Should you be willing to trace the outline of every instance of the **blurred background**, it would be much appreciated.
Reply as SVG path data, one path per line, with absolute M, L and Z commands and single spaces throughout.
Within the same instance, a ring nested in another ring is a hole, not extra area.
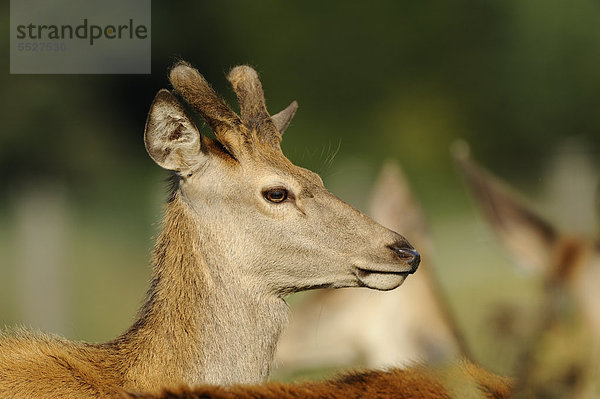
M 467 140 L 476 159 L 524 193 L 549 220 L 566 229 L 596 236 L 598 231 L 598 170 L 600 147 L 600 3 L 593 0 L 554 1 L 546 0 L 487 2 L 469 0 L 391 1 L 353 3 L 344 1 L 252 2 L 238 0 L 226 2 L 188 1 L 152 3 L 152 75 L 9 75 L 8 39 L 0 42 L 6 56 L 0 67 L 0 262 L 0 324 L 10 326 L 20 324 L 89 341 L 109 340 L 127 328 L 142 301 L 150 275 L 148 261 L 166 198 L 166 174 L 147 157 L 142 139 L 146 114 L 156 91 L 167 86 L 167 68 L 180 58 L 196 66 L 231 105 L 238 106 L 224 76 L 231 67 L 246 62 L 259 71 L 271 113 L 278 112 L 295 99 L 301 107 L 284 137 L 283 150 L 293 162 L 320 173 L 329 189 L 346 201 L 364 210 L 377 172 L 386 158 L 399 160 L 429 220 L 436 251 L 436 270 L 448 299 L 476 353 L 485 359 L 490 342 L 479 335 L 487 305 L 502 298 L 526 307 L 535 297 L 536 287 L 530 277 L 516 271 L 478 215 L 452 163 L 448 148 L 458 137 Z M 6 34 L 9 24 L 9 7 L 5 1 L 0 19 Z M 410 240 L 410 230 L 400 232 Z

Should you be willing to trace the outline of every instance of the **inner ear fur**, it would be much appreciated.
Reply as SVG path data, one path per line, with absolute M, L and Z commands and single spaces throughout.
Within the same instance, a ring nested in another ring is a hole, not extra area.
M 190 170 L 198 163 L 200 154 L 203 146 L 202 137 L 195 125 L 187 115 L 182 105 L 170 91 L 162 89 L 156 95 L 150 109 L 146 123 L 144 136 L 145 146 L 150 156 L 159 166 L 172 171 L 183 172 Z

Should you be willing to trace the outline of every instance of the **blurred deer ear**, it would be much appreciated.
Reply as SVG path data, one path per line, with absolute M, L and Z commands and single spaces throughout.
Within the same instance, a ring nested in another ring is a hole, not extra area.
M 198 163 L 202 145 L 202 137 L 194 124 L 188 117 L 179 101 L 167 89 L 162 89 L 157 94 L 151 106 L 146 123 L 144 137 L 146 149 L 152 159 L 160 166 L 166 169 L 181 172 L 188 170 Z
M 461 143 L 453 147 L 454 156 L 460 171 L 476 203 L 494 231 L 498 236 L 501 243 L 517 261 L 521 265 L 542 273 L 548 273 L 551 265 L 555 246 L 560 234 L 552 225 L 523 203 L 509 186 L 498 178 L 485 170 L 469 157 L 468 147 Z

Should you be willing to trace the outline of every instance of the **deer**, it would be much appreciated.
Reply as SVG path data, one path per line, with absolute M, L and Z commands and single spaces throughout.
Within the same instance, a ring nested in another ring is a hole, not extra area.
M 453 358 L 473 358 L 449 307 L 432 266 L 432 244 L 425 216 L 412 192 L 400 165 L 397 161 L 388 160 L 382 167 L 373 189 L 370 202 L 370 214 L 376 221 L 394 231 L 411 231 L 411 242 L 418 247 L 423 259 L 417 273 L 403 285 L 402 289 L 389 292 L 377 292 L 362 290 L 322 290 L 313 292 L 294 307 L 288 324 L 278 343 L 275 360 L 279 371 L 284 372 L 311 368 L 359 366 L 370 368 L 382 368 L 407 365 L 413 362 L 441 363 Z
M 161 89 L 154 98 L 145 124 L 144 139 L 146 150 L 154 162 L 174 175 L 174 188 L 167 202 L 162 228 L 152 254 L 152 278 L 145 300 L 133 325 L 114 340 L 99 344 L 69 341 L 61 337 L 19 329 L 3 333 L 0 339 L 0 397 L 87 398 L 113 397 L 124 390 L 150 391 L 184 385 L 254 383 L 262 382 L 269 374 L 277 340 L 286 323 L 288 310 L 284 297 L 293 292 L 318 288 L 365 287 L 377 290 L 390 290 L 398 287 L 419 267 L 420 255 L 403 236 L 380 225 L 327 190 L 317 174 L 292 163 L 282 152 L 280 142 L 298 106 L 296 101 L 272 117 L 267 111 L 262 86 L 255 70 L 248 66 L 235 66 L 227 76 L 239 101 L 240 115 L 235 112 L 219 97 L 200 73 L 188 64 L 180 62 L 171 69 L 169 78 L 174 90 Z M 214 134 L 214 138 L 202 135 L 178 96 L 201 116 Z
M 551 394 L 566 397 L 597 397 L 600 392 L 598 381 L 600 374 L 600 299 L 597 292 L 600 281 L 600 243 L 595 238 L 561 231 L 527 203 L 516 190 L 484 168 L 471 158 L 469 147 L 462 141 L 454 145 L 453 154 L 462 177 L 483 217 L 497 237 L 500 243 L 515 260 L 518 265 L 536 275 L 544 288 L 537 316 L 528 321 L 532 326 L 528 337 L 520 339 L 523 348 L 517 360 L 515 392 L 546 397 Z M 557 340 L 571 343 L 560 355 Z M 569 312 L 580 315 L 565 317 L 565 308 L 573 310 Z M 551 355 L 558 357 L 559 366 L 553 366 L 551 362 L 558 363 Z

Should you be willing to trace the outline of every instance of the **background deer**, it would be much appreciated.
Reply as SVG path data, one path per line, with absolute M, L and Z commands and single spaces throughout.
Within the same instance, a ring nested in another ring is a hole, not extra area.
M 419 272 L 403 285 L 402 290 L 387 292 L 377 292 L 358 290 L 324 290 L 312 293 L 293 308 L 290 321 L 278 344 L 276 355 L 276 363 L 282 372 L 309 368 L 359 365 L 374 368 L 397 366 L 417 361 L 429 362 L 446 360 L 457 355 L 468 356 L 469 352 L 451 313 L 448 309 L 431 264 L 432 260 L 430 235 L 424 215 L 413 195 L 401 168 L 396 162 L 388 161 L 382 168 L 373 190 L 370 206 L 370 213 L 376 221 L 395 231 L 411 231 L 411 240 L 424 257 Z
M 196 70 L 182 63 L 171 70 L 170 80 L 175 89 L 204 119 L 216 135 L 216 139 L 202 136 L 175 96 L 167 90 L 160 90 L 151 106 L 144 133 L 146 149 L 153 160 L 162 167 L 175 172 L 176 186 L 168 202 L 162 232 L 158 238 L 152 258 L 153 276 L 146 300 L 135 323 L 122 335 L 104 345 L 70 342 L 58 337 L 19 331 L 4 335 L 0 340 L 0 397 L 111 397 L 122 389 L 149 390 L 204 383 L 227 384 L 260 382 L 268 375 L 277 339 L 286 321 L 287 306 L 282 297 L 290 293 L 313 288 L 363 286 L 380 290 L 394 289 L 418 268 L 419 255 L 402 236 L 381 226 L 328 192 L 317 174 L 292 164 L 282 153 L 280 147 L 281 134 L 289 124 L 297 106 L 295 102 L 283 111 L 271 117 L 266 109 L 261 84 L 255 71 L 247 66 L 236 67 L 227 75 L 240 103 L 241 112 L 239 116 L 224 103 Z
M 455 154 L 459 168 L 477 205 L 502 244 L 521 266 L 528 268 L 538 275 L 543 286 L 543 293 L 536 314 L 524 320 L 518 319 L 514 322 L 527 324 L 528 337 L 518 337 L 517 345 L 522 348 L 513 373 L 519 378 L 515 390 L 541 397 L 598 397 L 600 389 L 600 298 L 597 291 L 600 284 L 600 243 L 593 238 L 562 232 L 542 217 L 522 200 L 508 185 L 485 170 L 470 158 L 468 148 L 465 144 L 457 144 Z M 508 334 L 496 325 L 498 343 L 506 341 Z

